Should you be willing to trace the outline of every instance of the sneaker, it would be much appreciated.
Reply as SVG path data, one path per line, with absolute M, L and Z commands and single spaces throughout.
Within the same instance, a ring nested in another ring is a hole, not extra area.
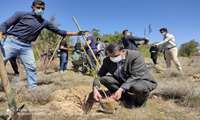
M 135 108 L 135 103 L 136 105 L 135 100 L 135 95 L 131 95 L 127 93 L 126 92 L 123 96 L 122 101 L 121 99 L 121 103 L 125 108 L 129 108 L 130 109 Z
M 34 91 L 39 87 L 36 85 L 32 86 L 28 86 L 28 90 L 30 91 Z
M 19 114 L 25 106 L 24 104 L 19 107 L 20 108 L 14 109 L 7 109 L 6 113 L 7 119 L 5 120 L 15 120 L 19 119 Z

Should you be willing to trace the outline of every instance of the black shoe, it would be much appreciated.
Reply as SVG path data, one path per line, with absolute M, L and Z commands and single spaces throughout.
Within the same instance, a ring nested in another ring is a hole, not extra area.
M 121 102 L 122 100 L 122 105 L 126 108 L 133 109 L 131 108 L 135 108 L 135 95 L 131 95 L 127 93 L 125 93 L 122 97 Z
M 124 94 L 122 102 L 124 106 L 125 107 L 130 109 L 135 108 L 141 107 L 141 106 L 145 105 L 145 104 L 147 100 L 148 96 L 144 95 L 137 95 L 133 93 L 128 92 Z

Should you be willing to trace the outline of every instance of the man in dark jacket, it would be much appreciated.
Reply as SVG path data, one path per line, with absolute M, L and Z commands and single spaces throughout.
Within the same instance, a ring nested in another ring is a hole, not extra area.
M 30 89 L 33 89 L 37 87 L 36 66 L 35 60 L 33 52 L 31 43 L 36 40 L 41 31 L 45 28 L 54 32 L 64 37 L 67 36 L 83 35 L 84 33 L 83 31 L 79 32 L 68 32 L 59 29 L 53 24 L 46 20 L 42 17 L 45 9 L 45 3 L 41 0 L 35 0 L 32 4 L 32 12 L 17 12 L 11 17 L 0 25 L 0 39 L 4 36 L 6 37 L 5 42 L 3 46 L 5 53 L 4 61 L 7 62 L 10 58 L 15 57 L 18 55 L 22 61 L 25 67 L 27 76 L 28 84 Z
M 150 92 L 156 88 L 157 84 L 154 80 L 154 79 L 148 70 L 143 57 L 138 51 L 132 50 L 125 50 L 123 49 L 123 45 L 119 44 L 110 44 L 107 48 L 106 50 L 108 57 L 104 59 L 103 65 L 101 67 L 98 73 L 98 79 L 95 79 L 93 85 L 93 96 L 96 101 L 100 101 L 102 97 L 99 91 L 100 85 L 101 84 L 102 84 L 108 89 L 111 94 L 111 98 L 112 98 L 117 101 L 122 100 L 125 106 L 126 107 L 130 108 L 135 107 L 139 107 L 143 105 L 149 95 Z M 111 74 L 109 77 L 107 73 Z
M 155 66 L 156 64 L 157 66 L 157 61 L 159 50 L 159 48 L 157 46 L 153 45 L 152 45 L 149 50 L 150 54 L 151 54 L 151 58 Z
M 137 42 L 144 42 L 142 43 L 147 44 L 149 40 L 146 38 L 141 38 L 134 36 L 133 36 L 127 29 L 122 32 L 123 37 L 122 38 L 122 42 L 124 46 L 125 49 L 134 50 L 138 50 L 138 44 L 141 44 Z

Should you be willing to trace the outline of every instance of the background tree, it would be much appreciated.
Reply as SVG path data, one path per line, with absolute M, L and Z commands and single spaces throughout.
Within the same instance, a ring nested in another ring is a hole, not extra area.
M 194 55 L 198 53 L 198 50 L 199 44 L 196 40 L 192 40 L 190 41 L 185 43 L 181 45 L 179 51 L 179 55 L 185 57 L 189 57 Z
M 95 38 L 100 36 L 100 30 L 96 28 L 93 28 L 91 32 L 93 33 L 93 35 Z
M 110 43 L 117 42 L 121 41 L 122 35 L 122 34 L 118 32 L 114 32 L 114 34 L 106 34 L 102 36 L 102 40 L 104 41 L 108 41 Z

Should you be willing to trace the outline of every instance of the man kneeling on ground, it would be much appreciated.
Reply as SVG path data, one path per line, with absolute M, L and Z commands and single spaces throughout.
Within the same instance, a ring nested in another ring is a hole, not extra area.
M 132 50 L 127 50 L 123 49 L 123 45 L 115 43 L 109 45 L 106 50 L 108 56 L 104 59 L 103 64 L 100 69 L 98 73 L 98 79 L 95 79 L 93 83 L 93 96 L 94 100 L 98 102 L 101 101 L 102 97 L 99 90 L 100 86 L 100 84 L 102 84 L 108 89 L 111 96 L 110 97 L 115 100 L 118 101 L 122 101 L 123 105 L 128 108 L 140 107 L 141 106 L 145 103 L 148 97 L 150 92 L 156 88 L 157 84 L 147 68 L 143 57 L 138 51 Z M 110 75 L 106 74 L 110 73 Z

